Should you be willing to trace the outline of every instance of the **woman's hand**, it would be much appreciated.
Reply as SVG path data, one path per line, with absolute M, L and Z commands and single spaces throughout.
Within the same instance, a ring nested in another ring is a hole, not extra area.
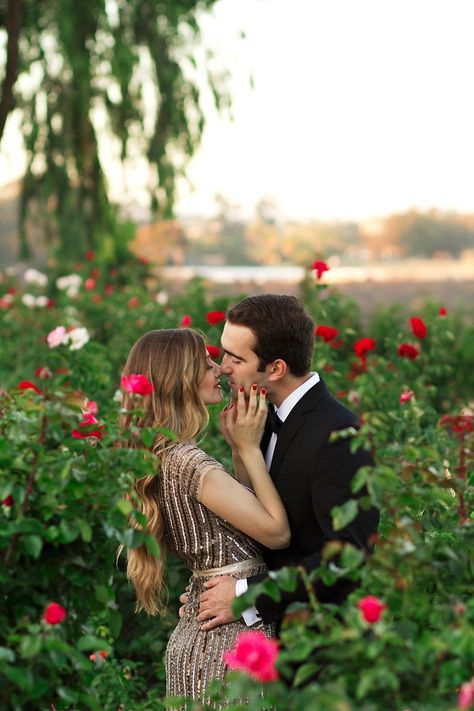
M 267 416 L 266 389 L 262 388 L 259 394 L 257 385 L 252 385 L 249 396 L 248 403 L 245 398 L 245 393 L 243 388 L 239 389 L 237 401 L 236 405 L 232 404 L 229 408 L 222 413 L 223 427 L 230 441 L 231 446 L 241 452 L 247 449 L 252 448 L 259 447 L 260 443 L 262 437 Z
M 235 419 L 237 412 L 237 401 L 231 398 L 230 404 L 221 411 L 219 415 L 219 424 L 221 433 L 225 440 L 232 450 L 236 450 L 236 445 L 231 436 L 227 423 L 227 419 L 229 416 Z

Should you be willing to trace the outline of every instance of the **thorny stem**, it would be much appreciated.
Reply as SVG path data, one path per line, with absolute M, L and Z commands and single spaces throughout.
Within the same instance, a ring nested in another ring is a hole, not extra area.
M 318 610 L 319 604 L 313 586 L 310 581 L 308 574 L 306 570 L 303 566 L 297 566 L 297 570 L 303 580 L 310 604 L 313 610 Z

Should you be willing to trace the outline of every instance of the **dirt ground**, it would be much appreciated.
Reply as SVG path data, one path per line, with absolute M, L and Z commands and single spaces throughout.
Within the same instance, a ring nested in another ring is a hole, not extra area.
M 474 307 L 474 280 L 463 280 L 448 279 L 441 281 L 376 281 L 368 280 L 364 282 L 342 283 L 328 287 L 338 291 L 355 300 L 359 306 L 362 314 L 367 316 L 380 309 L 391 304 L 398 303 L 413 311 L 420 309 L 428 301 L 433 301 L 449 309 L 459 308 L 473 311 Z M 245 283 L 241 282 L 237 284 L 218 284 L 206 281 L 210 293 L 215 296 L 222 295 L 231 295 L 236 296 L 266 292 L 283 293 L 298 295 L 299 291 L 298 284 L 281 283 L 269 281 L 264 284 L 250 281 Z M 184 287 L 184 283 L 178 284 L 175 279 L 169 291 L 175 291 Z

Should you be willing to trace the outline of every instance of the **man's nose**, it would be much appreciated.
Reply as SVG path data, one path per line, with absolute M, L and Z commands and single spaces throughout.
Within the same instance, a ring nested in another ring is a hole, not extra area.
M 221 364 L 220 367 L 221 373 L 227 373 L 231 371 L 230 363 L 227 354 L 224 354 L 222 358 Z

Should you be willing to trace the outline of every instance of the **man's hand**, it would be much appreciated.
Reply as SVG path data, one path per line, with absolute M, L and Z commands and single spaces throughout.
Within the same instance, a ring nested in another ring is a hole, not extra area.
M 198 620 L 204 622 L 200 629 L 204 631 L 208 631 L 221 625 L 230 623 L 235 620 L 231 609 L 232 603 L 235 598 L 236 584 L 235 578 L 228 576 L 219 576 L 212 579 L 205 583 L 206 592 L 202 593 L 200 597 L 200 604 Z
M 179 617 L 180 618 L 184 617 L 186 610 L 186 606 L 189 600 L 189 597 L 188 592 L 184 592 L 184 593 L 180 595 L 179 599 L 182 604 L 178 611 Z M 188 590 L 188 588 L 185 589 Z

